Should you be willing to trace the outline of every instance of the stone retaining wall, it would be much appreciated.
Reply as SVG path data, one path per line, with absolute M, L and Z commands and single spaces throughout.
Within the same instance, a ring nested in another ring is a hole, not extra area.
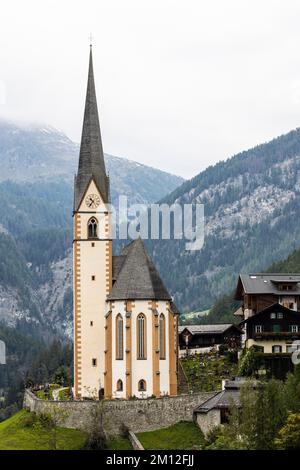
M 122 433 L 124 426 L 134 432 L 142 432 L 167 427 L 180 421 L 193 421 L 193 410 L 198 406 L 213 396 L 216 392 L 202 392 L 191 395 L 180 395 L 176 397 L 164 397 L 155 399 L 125 400 L 104 400 L 100 402 L 88 401 L 50 401 L 38 399 L 30 390 L 26 390 L 24 397 L 24 408 L 32 412 L 41 413 L 50 413 L 56 410 L 61 411 L 61 425 L 69 428 L 88 429 L 95 415 L 95 411 L 101 407 L 103 414 L 103 423 L 105 431 L 110 435 L 116 435 Z

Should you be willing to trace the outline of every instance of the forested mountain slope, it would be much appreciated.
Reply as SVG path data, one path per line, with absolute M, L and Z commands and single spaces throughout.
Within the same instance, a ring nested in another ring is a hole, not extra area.
M 154 242 L 150 244 L 160 271 L 181 309 L 186 310 L 201 310 L 211 307 L 217 298 L 233 290 L 239 272 L 260 271 L 266 269 L 274 262 L 285 258 L 292 251 L 300 245 L 300 128 L 267 143 L 241 153 L 204 171 L 191 180 L 184 183 L 162 201 L 170 204 L 203 203 L 205 212 L 205 245 L 199 252 L 185 252 L 185 241 L 163 241 L 159 243 Z

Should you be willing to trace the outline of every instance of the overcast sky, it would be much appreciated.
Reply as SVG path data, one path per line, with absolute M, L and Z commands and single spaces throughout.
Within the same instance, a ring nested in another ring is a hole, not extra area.
M 13 119 L 46 123 L 62 130 L 75 141 L 80 140 L 87 73 L 90 31 L 93 35 L 94 65 L 104 150 L 109 153 L 130 158 L 187 177 L 193 176 L 211 164 L 300 126 L 300 0 L 127 0 L 11 0 L 1 5 L 0 28 L 0 116 Z

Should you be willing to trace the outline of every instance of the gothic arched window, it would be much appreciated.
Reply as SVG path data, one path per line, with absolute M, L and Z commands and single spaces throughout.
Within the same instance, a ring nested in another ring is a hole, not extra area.
M 123 351 L 124 347 L 123 342 L 124 344 L 123 335 L 123 319 L 121 315 L 122 314 L 118 314 L 116 318 L 116 359 L 122 360 L 123 358 Z
M 119 392 L 123 391 L 123 383 L 121 379 L 120 378 L 117 382 L 117 391 Z
M 159 345 L 160 359 L 163 360 L 166 358 L 166 331 L 165 318 L 164 314 L 161 314 L 159 320 Z
M 141 313 L 141 314 L 138 315 L 137 320 L 137 359 L 146 359 L 146 320 L 145 315 Z
M 142 381 L 141 379 L 138 383 L 138 391 L 142 392 L 146 391 L 146 381 L 142 379 Z
M 97 238 L 98 236 L 98 223 L 96 218 L 92 217 L 88 222 L 88 238 Z

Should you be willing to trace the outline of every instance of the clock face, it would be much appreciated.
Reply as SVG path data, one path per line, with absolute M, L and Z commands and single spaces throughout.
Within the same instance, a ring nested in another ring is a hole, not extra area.
M 100 197 L 96 194 L 90 194 L 86 197 L 85 201 L 86 205 L 90 208 L 93 209 L 99 206 L 100 202 Z

